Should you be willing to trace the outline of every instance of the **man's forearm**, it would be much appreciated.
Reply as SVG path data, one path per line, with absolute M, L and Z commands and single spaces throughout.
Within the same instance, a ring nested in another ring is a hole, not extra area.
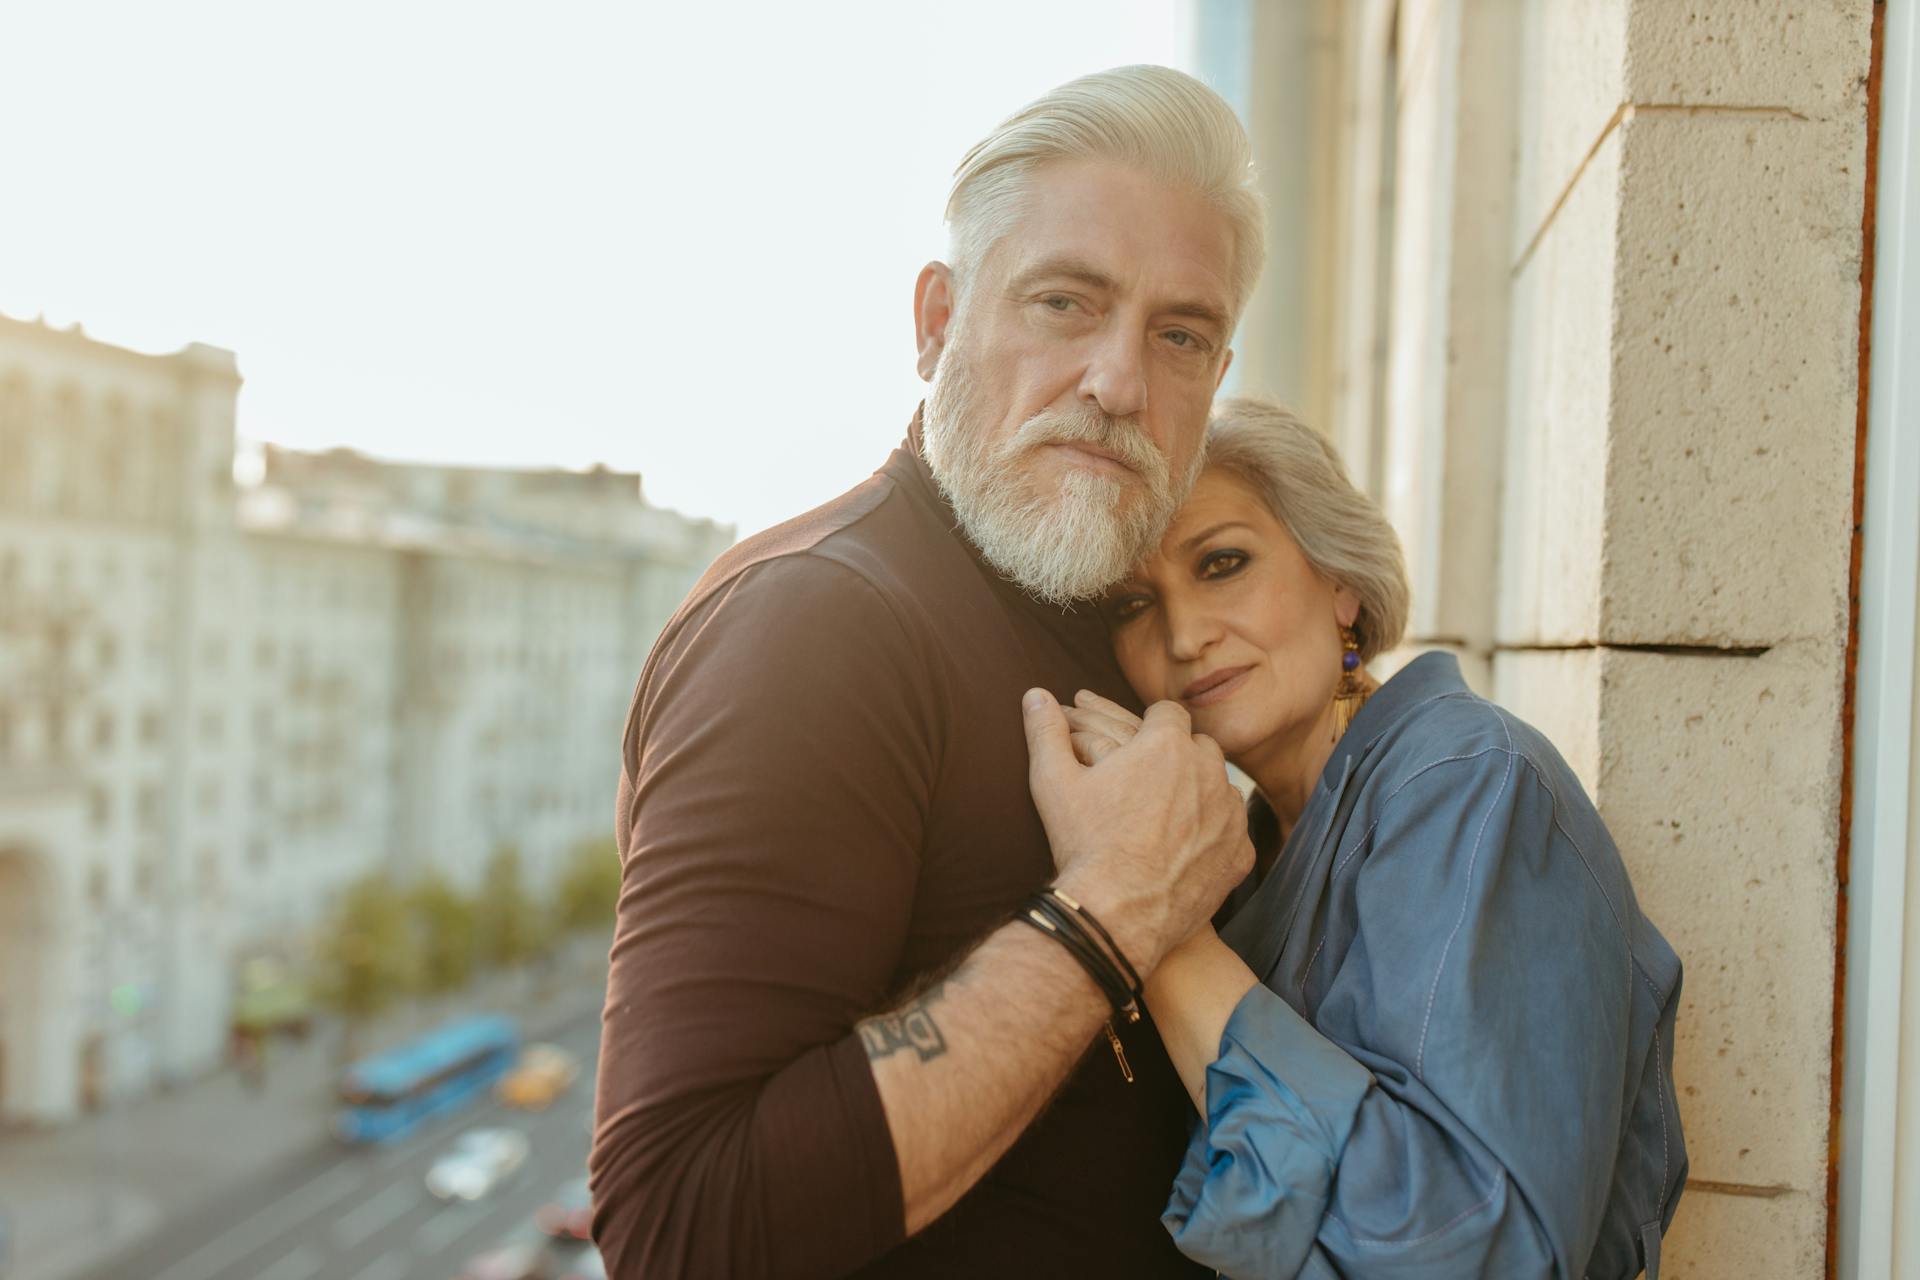
M 1016 921 L 991 934 L 956 970 L 891 1013 L 863 1021 L 859 1026 L 898 1159 L 907 1232 L 911 1235 L 943 1214 L 986 1172 L 1041 1111 L 1095 1037 L 1110 1011 L 1100 990 L 1064 948 Z

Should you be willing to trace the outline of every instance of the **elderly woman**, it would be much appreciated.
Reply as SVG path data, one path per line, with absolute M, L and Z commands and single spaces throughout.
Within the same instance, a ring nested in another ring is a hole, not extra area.
M 1280 408 L 1241 400 L 1223 405 L 1210 432 L 1206 468 L 1159 550 L 1103 602 L 1119 662 L 1143 701 L 1177 700 L 1257 787 L 1249 810 L 1258 868 L 1209 927 L 1175 950 L 1147 980 L 1145 1002 L 1202 1117 L 1164 1218 L 1184 1253 L 1233 1277 L 1626 1277 L 1657 1273 L 1660 1240 L 1688 1168 L 1670 1070 L 1680 962 L 1639 908 L 1616 847 L 1574 774 L 1541 733 L 1466 688 L 1453 656 L 1429 652 L 1377 685 L 1365 663 L 1401 640 L 1409 599 L 1398 541 L 1377 507 L 1351 485 L 1330 445 Z M 1067 711 L 1077 753 L 1089 765 L 1131 736 L 1139 720 L 1119 706 L 1083 693 Z

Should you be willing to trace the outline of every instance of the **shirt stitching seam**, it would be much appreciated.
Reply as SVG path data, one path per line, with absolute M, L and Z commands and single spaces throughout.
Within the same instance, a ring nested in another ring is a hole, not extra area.
M 1327 883 L 1330 888 L 1342 871 L 1354 858 L 1386 815 L 1386 811 L 1401 791 L 1427 772 L 1447 763 L 1478 759 L 1491 753 L 1504 751 L 1501 747 L 1491 746 L 1475 752 L 1457 754 L 1432 761 L 1404 779 L 1382 802 L 1380 811 L 1361 835 L 1337 861 L 1329 874 Z M 1318 956 L 1327 941 L 1324 932 L 1300 975 L 1302 986 L 1309 979 Z
M 1483 817 L 1466 871 L 1459 913 L 1438 961 L 1429 991 L 1414 1066 L 1416 1076 L 1424 1082 L 1424 1054 L 1439 983 L 1453 944 L 1464 922 L 1472 892 L 1472 878 L 1491 818 L 1512 777 L 1514 755 L 1510 736 L 1506 730 L 1505 722 L 1502 718 L 1500 722 L 1507 739 L 1507 765 L 1501 784 Z

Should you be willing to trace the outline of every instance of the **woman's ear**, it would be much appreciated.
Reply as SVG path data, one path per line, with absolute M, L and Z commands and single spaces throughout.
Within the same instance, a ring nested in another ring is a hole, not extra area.
M 952 318 L 953 294 L 950 268 L 946 264 L 936 261 L 927 264 L 917 278 L 914 300 L 917 358 L 916 369 L 923 380 L 931 382 L 944 347 L 948 328 Z
M 1342 627 L 1352 627 L 1356 622 L 1360 609 L 1360 601 L 1357 595 L 1345 586 L 1336 586 L 1334 592 L 1335 614 L 1338 624 Z

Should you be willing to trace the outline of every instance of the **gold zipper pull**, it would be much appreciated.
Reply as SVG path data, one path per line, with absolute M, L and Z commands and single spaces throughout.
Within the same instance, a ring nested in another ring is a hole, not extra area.
M 1135 1076 L 1126 1057 L 1122 1043 L 1110 1020 L 1102 1025 L 1126 1083 L 1134 1083 Z

